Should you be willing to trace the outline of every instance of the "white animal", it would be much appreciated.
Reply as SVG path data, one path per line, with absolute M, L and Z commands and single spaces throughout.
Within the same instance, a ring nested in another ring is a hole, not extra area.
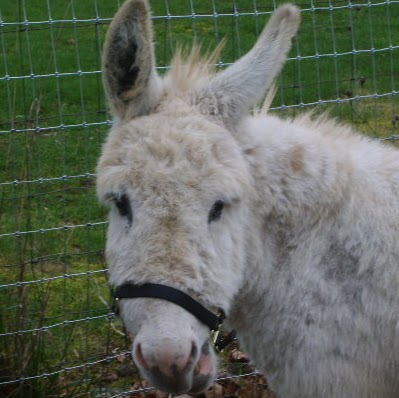
M 127 0 L 113 19 L 105 44 L 103 65 L 104 81 L 114 121 L 98 165 L 97 194 L 111 208 L 106 253 L 109 266 L 109 280 L 112 285 L 156 283 L 178 288 L 210 310 L 224 309 L 229 327 L 236 329 L 243 348 L 266 376 L 271 387 L 281 398 L 378 398 L 399 397 L 399 153 L 394 148 L 369 140 L 326 118 L 313 120 L 308 115 L 286 121 L 266 114 L 250 116 L 249 111 L 265 93 L 280 70 L 299 23 L 299 11 L 294 5 L 284 5 L 276 10 L 253 49 L 229 68 L 218 73 L 208 66 L 212 59 L 200 59 L 197 49 L 187 58 L 177 55 L 169 73 L 161 79 L 155 68 L 150 12 L 146 0 Z M 128 330 L 134 337 L 133 357 L 143 376 L 160 389 L 176 393 L 205 391 L 211 384 L 216 372 L 216 356 L 209 341 L 209 328 L 179 305 L 157 298 L 121 299 L 121 315 Z

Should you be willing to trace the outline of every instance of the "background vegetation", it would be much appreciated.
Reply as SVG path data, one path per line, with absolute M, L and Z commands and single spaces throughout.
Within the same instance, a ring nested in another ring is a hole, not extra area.
M 0 319 L 0 397 L 98 396 L 105 397 L 117 394 L 137 383 L 137 375 L 124 354 L 128 346 L 121 327 L 111 316 L 103 253 L 106 228 L 106 211 L 97 204 L 94 178 L 96 162 L 109 126 L 109 117 L 101 83 L 100 64 L 102 44 L 110 19 L 120 5 L 118 0 L 18 0 L 0 2 Z M 301 28 L 278 84 L 279 89 L 272 107 L 285 117 L 315 106 L 321 111 L 326 110 L 372 137 L 394 139 L 398 132 L 399 118 L 398 89 L 399 82 L 399 2 L 390 0 L 349 2 L 342 0 L 299 0 L 303 12 Z M 161 74 L 166 71 L 177 43 L 190 46 L 194 39 L 206 49 L 212 48 L 225 37 L 227 43 L 218 65 L 223 68 L 249 50 L 254 43 L 270 13 L 280 1 L 246 0 L 153 0 L 152 4 L 158 65 Z M 238 385 L 231 394 L 244 396 L 244 391 L 252 389 Z

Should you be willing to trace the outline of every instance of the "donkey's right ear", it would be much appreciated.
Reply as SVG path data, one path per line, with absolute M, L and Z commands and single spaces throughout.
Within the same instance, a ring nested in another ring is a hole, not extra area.
M 156 71 L 155 64 L 154 48 L 152 38 L 152 26 L 149 7 L 146 0 L 127 0 L 115 15 L 107 33 L 103 52 L 102 71 L 105 90 L 108 97 L 113 115 L 119 119 L 125 121 L 139 115 L 148 114 L 159 102 L 161 87 L 160 79 Z

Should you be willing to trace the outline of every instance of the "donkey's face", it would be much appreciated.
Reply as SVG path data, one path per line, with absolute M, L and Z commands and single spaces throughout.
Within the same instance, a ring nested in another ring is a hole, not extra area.
M 107 144 L 100 162 L 98 180 L 100 196 L 112 206 L 107 244 L 110 283 L 117 286 L 132 280 L 135 284 L 158 283 L 182 290 L 214 312 L 221 308 L 227 313 L 233 296 L 240 286 L 245 258 L 245 228 L 251 179 L 239 147 L 228 132 L 207 120 L 183 103 L 178 103 L 179 115 L 170 110 L 138 118 L 113 132 Z M 209 329 L 183 308 L 163 300 L 142 298 L 121 300 L 121 315 L 128 330 L 134 337 L 133 353 L 135 361 L 145 376 L 156 386 L 173 392 L 202 391 L 212 381 L 216 370 L 214 353 L 209 344 Z
M 98 191 L 100 198 L 111 206 L 106 253 L 111 284 L 118 286 L 130 281 L 135 284 L 158 283 L 179 289 L 213 311 L 220 308 L 227 314 L 242 283 L 247 254 L 247 236 L 254 190 L 249 167 L 237 139 L 231 131 L 262 93 L 278 71 L 298 22 L 298 10 L 290 5 L 280 9 L 251 53 L 223 72 L 216 75 L 195 74 L 195 64 L 183 79 L 196 76 L 191 89 L 170 77 L 163 81 L 157 75 L 154 65 L 149 10 L 144 0 L 128 0 L 119 11 L 110 27 L 104 51 L 104 82 L 116 121 L 106 143 L 98 167 Z M 209 343 L 209 329 L 186 310 L 170 302 L 153 298 L 121 299 L 121 316 L 133 339 L 133 357 L 142 374 L 154 385 L 163 390 L 176 393 L 203 391 L 211 384 L 216 372 L 215 355 Z M 261 67 L 270 69 L 266 79 L 253 67 L 254 57 Z

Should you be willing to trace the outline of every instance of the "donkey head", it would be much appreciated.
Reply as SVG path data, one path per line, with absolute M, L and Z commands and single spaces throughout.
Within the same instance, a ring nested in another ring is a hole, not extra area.
M 150 13 L 146 0 L 127 0 L 116 15 L 109 29 L 104 49 L 103 68 L 104 84 L 114 118 L 114 125 L 104 146 L 98 167 L 97 188 L 100 199 L 110 205 L 110 221 L 106 248 L 110 283 L 117 287 L 129 282 L 138 285 L 156 283 L 179 289 L 212 311 L 223 310 L 227 315 L 242 285 L 245 266 L 248 259 L 248 225 L 251 218 L 251 204 L 255 195 L 250 169 L 239 143 L 237 126 L 269 86 L 280 69 L 299 23 L 299 10 L 289 4 L 277 10 L 253 49 L 236 63 L 220 73 L 212 73 L 192 56 L 188 62 L 176 61 L 170 73 L 162 79 L 157 75 L 154 58 Z M 156 387 L 173 393 L 200 392 L 209 387 L 216 373 L 216 358 L 209 341 L 209 330 L 206 325 L 179 305 L 159 298 L 121 299 L 120 312 L 125 325 L 133 338 L 133 358 L 142 374 Z

